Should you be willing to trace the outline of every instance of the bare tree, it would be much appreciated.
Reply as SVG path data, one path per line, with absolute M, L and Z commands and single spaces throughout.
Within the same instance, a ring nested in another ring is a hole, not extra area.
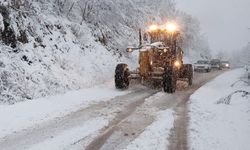
M 216 56 L 216 58 L 220 59 L 220 60 L 224 59 L 225 54 L 224 53 L 223 51 L 219 51 Z
M 94 6 L 95 1 L 93 0 L 87 0 L 85 1 L 81 1 L 81 3 L 79 3 L 79 7 L 80 5 L 82 19 L 80 23 L 82 26 L 83 21 L 87 21 L 87 20 L 92 12 L 93 12 Z
M 12 6 L 16 8 L 16 9 L 20 9 L 20 8 L 23 4 L 24 6 L 25 0 L 12 0 L 11 2 Z
M 65 4 L 66 2 L 66 0 L 55 0 L 55 4 L 58 6 L 60 13 L 63 13 Z
M 68 17 L 69 14 L 72 10 L 75 4 L 75 0 L 71 5 L 66 16 Z

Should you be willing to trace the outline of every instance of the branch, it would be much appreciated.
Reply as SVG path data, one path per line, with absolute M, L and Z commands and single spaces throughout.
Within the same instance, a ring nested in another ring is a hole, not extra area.
M 239 80 L 235 82 L 230 86 L 233 87 L 234 87 L 236 83 L 237 84 L 239 82 L 243 82 L 247 84 L 248 85 L 250 85 L 250 83 L 246 81 L 242 80 Z
M 34 14 L 32 11 L 29 11 L 21 10 L 13 6 L 11 6 L 9 7 L 17 11 L 25 13 Z
M 242 93 L 242 97 L 246 97 L 246 96 L 250 95 L 250 92 L 242 90 L 239 90 L 235 91 L 227 96 L 228 97 L 222 98 L 218 101 L 217 100 L 217 104 L 225 104 L 229 105 L 231 102 L 232 97 L 233 95 L 238 93 Z
M 74 6 L 75 2 L 73 2 L 66 16 L 68 17 L 69 13 L 70 13 Z

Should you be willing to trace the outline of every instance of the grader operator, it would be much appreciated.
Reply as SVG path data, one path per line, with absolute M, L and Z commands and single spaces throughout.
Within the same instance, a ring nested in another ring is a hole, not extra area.
M 138 48 L 127 48 L 127 52 L 132 52 L 135 50 L 139 50 L 139 68 L 133 71 L 130 71 L 127 64 L 117 64 L 115 71 L 115 85 L 117 89 L 125 89 L 129 87 L 130 80 L 138 80 L 142 83 L 156 81 L 160 81 L 162 87 L 165 92 L 170 93 L 174 93 L 176 90 L 177 79 L 181 79 L 187 81 L 189 85 L 192 85 L 193 73 L 192 64 L 183 64 L 183 52 L 180 46 L 180 32 L 178 32 L 175 24 L 171 23 L 166 24 L 161 26 L 155 25 L 150 26 L 148 30 L 144 33 L 144 41 L 142 41 L 141 31 L 140 34 L 140 43 Z M 149 43 L 147 44 L 141 44 L 143 43 Z

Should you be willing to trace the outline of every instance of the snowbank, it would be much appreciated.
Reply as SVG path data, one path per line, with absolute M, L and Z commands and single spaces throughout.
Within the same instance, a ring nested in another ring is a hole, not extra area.
M 190 112 L 191 120 L 190 118 L 189 136 L 190 141 L 189 141 L 191 149 L 204 150 L 234 150 L 238 149 L 243 150 L 248 150 L 250 146 L 249 140 L 250 136 L 250 87 L 243 69 L 237 69 L 225 73 L 221 75 L 195 92 L 191 97 L 190 104 Z

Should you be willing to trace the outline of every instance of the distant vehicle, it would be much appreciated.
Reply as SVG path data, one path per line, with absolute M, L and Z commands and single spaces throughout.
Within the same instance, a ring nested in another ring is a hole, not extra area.
M 223 68 L 231 69 L 229 68 L 231 67 L 229 61 L 221 61 L 222 67 Z
M 211 68 L 214 68 L 220 70 L 222 69 L 222 64 L 220 60 L 221 59 L 212 59 L 211 62 Z
M 210 61 L 206 60 L 198 60 L 194 65 L 194 71 L 203 71 L 210 72 L 211 70 L 211 66 Z

